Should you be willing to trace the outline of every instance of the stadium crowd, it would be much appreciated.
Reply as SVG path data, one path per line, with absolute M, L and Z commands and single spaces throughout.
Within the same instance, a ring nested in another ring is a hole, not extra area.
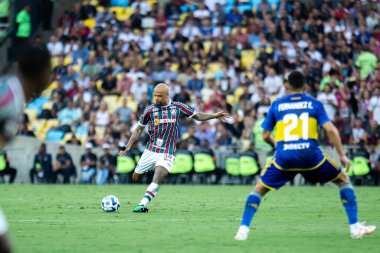
M 140 115 L 146 106 L 151 103 L 153 87 L 160 82 L 168 83 L 171 99 L 188 104 L 197 110 L 212 112 L 222 109 L 232 115 L 230 122 L 222 123 L 215 121 L 196 124 L 191 120 L 183 120 L 179 132 L 179 146 L 212 148 L 221 149 L 233 146 L 245 149 L 272 150 L 261 138 L 261 124 L 272 101 L 286 93 L 284 85 L 288 73 L 295 69 L 301 70 L 307 78 L 307 93 L 323 103 L 328 115 L 338 127 L 344 144 L 357 145 L 364 142 L 371 153 L 373 169 L 379 170 L 380 122 L 380 64 L 377 59 L 380 55 L 380 25 L 379 4 L 369 1 L 314 1 L 315 7 L 298 0 L 213 0 L 201 1 L 173 0 L 161 9 L 156 1 L 99 1 L 78 2 L 72 10 L 68 10 L 59 18 L 55 32 L 46 44 L 53 57 L 54 76 L 51 85 L 42 97 L 30 103 L 25 111 L 28 116 L 19 131 L 19 135 L 32 135 L 41 139 L 97 147 L 105 145 L 116 148 L 125 144 L 136 126 Z M 147 134 L 139 142 L 137 147 L 141 152 L 146 141 Z M 321 132 L 321 141 L 329 145 L 327 138 Z M 42 43 L 41 36 L 35 36 L 33 42 Z

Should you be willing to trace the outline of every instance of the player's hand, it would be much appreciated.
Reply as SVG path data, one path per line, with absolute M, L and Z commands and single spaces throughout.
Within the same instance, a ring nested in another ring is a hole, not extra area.
M 226 121 L 230 116 L 229 114 L 223 111 L 220 111 L 214 114 L 214 118 L 222 120 L 223 122 L 227 122 Z
M 125 154 L 130 150 L 128 148 L 124 147 L 119 151 L 118 155 L 121 156 L 125 156 Z
M 349 170 L 350 164 L 351 162 L 349 158 L 345 155 L 343 156 L 341 156 L 340 159 L 341 162 L 344 167 L 345 167 L 348 172 Z

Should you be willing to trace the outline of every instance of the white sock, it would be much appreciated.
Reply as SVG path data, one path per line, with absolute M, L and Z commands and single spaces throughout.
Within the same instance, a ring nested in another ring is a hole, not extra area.
M 158 192 L 159 188 L 159 185 L 155 183 L 152 182 L 148 187 L 144 196 L 141 200 L 139 204 L 142 205 L 144 205 L 146 207 L 151 200 L 155 197 Z
M 350 224 L 350 231 L 352 232 L 357 230 L 359 226 L 359 223 L 358 222 L 354 224 Z

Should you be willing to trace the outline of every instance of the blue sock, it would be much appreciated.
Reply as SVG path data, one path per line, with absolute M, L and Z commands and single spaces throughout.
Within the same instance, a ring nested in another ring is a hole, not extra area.
M 260 194 L 256 192 L 252 192 L 248 197 L 245 206 L 245 208 L 242 219 L 241 226 L 245 226 L 249 227 L 255 213 L 258 209 L 260 204 L 261 198 Z
M 356 199 L 354 189 L 353 191 L 352 185 L 351 183 L 348 183 L 340 185 L 340 195 L 342 202 L 347 214 L 349 223 L 350 225 L 358 222 L 358 217 L 357 213 L 358 211 Z

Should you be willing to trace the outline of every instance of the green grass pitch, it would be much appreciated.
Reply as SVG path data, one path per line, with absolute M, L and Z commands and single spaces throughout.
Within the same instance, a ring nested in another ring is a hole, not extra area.
M 142 196 L 146 188 L 146 185 L 110 186 L 36 186 L 15 185 L 11 186 L 0 186 L 0 203 L 10 223 L 10 233 L 16 252 L 40 253 L 47 252 L 142 252 L 194 252 L 199 253 L 219 252 L 295 253 L 330 252 L 378 252 L 380 240 L 380 230 L 362 240 L 350 240 L 345 213 L 340 203 L 338 189 L 332 186 L 318 187 L 285 187 L 279 191 L 269 193 L 264 199 L 253 223 L 249 240 L 244 242 L 233 241 L 233 237 L 238 227 L 246 198 L 252 187 L 246 186 L 180 186 L 164 185 L 151 204 L 149 213 L 141 214 L 132 214 L 132 209 Z M 359 218 L 375 225 L 380 225 L 380 188 L 362 188 L 356 187 L 359 206 Z M 111 193 L 118 197 L 122 206 L 118 213 L 104 213 L 99 205 L 103 197 Z

